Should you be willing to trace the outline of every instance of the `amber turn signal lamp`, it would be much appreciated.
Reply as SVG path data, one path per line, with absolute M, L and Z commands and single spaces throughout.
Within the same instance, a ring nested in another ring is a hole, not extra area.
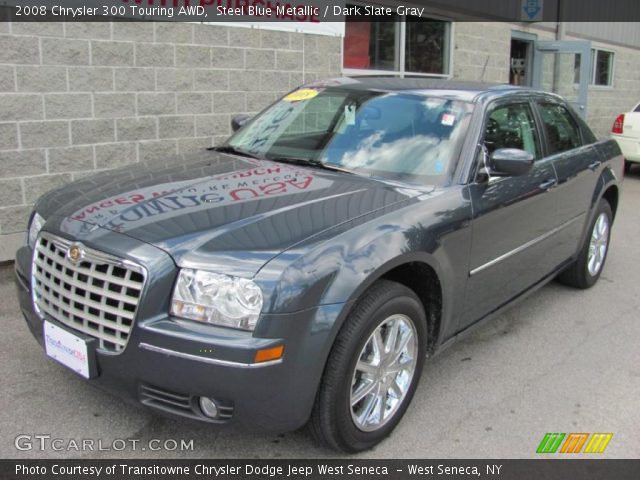
M 255 362 L 258 363 L 275 360 L 282 358 L 284 350 L 283 344 L 278 346 L 274 347 L 257 351 L 255 357 Z

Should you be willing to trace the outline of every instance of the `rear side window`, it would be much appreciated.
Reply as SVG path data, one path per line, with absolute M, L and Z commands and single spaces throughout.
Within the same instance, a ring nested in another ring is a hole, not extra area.
M 640 104 L 638 104 L 634 110 L 634 112 L 640 112 Z
M 552 155 L 580 147 L 582 143 L 579 128 L 574 119 L 567 109 L 561 105 L 550 103 L 539 103 L 538 105 L 547 136 L 549 151 L 549 155 Z

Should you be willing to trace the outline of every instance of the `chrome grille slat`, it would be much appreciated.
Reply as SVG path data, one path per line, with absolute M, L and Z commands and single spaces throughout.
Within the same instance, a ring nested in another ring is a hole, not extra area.
M 80 296 L 77 294 L 72 292 L 61 285 L 57 285 L 50 280 L 42 277 L 37 271 L 35 275 L 40 282 L 41 282 L 62 295 L 71 301 L 83 304 L 86 307 L 92 307 L 114 315 L 121 316 L 129 320 L 133 320 L 134 316 L 132 312 L 123 312 L 116 307 L 112 307 L 92 300 L 84 296 Z M 61 280 L 62 283 L 69 283 L 64 281 Z
M 133 305 L 137 304 L 138 297 L 129 296 L 106 289 L 100 288 L 93 284 L 93 280 L 105 281 L 96 277 L 93 274 L 87 275 L 89 280 L 92 280 L 92 293 L 100 294 L 114 300 L 121 301 Z M 87 284 L 67 278 L 65 282 L 76 287 L 84 289 L 87 285 Z M 48 268 L 38 259 L 36 259 L 35 264 L 43 268 Z M 135 290 L 139 296 L 140 288 L 127 287 L 127 289 Z
M 83 246 L 84 256 L 75 264 L 67 258 L 67 252 L 73 243 L 43 231 L 36 243 L 32 268 L 32 290 L 34 305 L 41 316 L 45 313 L 61 323 L 98 340 L 100 349 L 113 352 L 120 352 L 125 348 L 135 319 L 140 298 L 145 281 L 145 271 L 141 266 Z
M 86 310 L 80 310 L 63 302 L 59 304 L 59 298 L 57 298 L 53 295 L 45 291 L 41 293 L 43 299 L 49 301 L 50 304 L 55 304 L 57 308 L 64 311 L 69 316 L 76 316 L 81 318 L 83 328 L 86 332 L 95 331 L 90 329 L 88 326 L 89 321 L 86 317 Z M 111 328 L 128 334 L 129 328 L 117 323 L 111 323 Z M 77 322 L 74 322 L 72 326 L 77 328 L 78 326 Z M 48 310 L 52 309 L 46 304 L 44 308 Z M 103 315 L 100 315 L 102 320 Z M 101 326 L 101 323 L 97 324 Z

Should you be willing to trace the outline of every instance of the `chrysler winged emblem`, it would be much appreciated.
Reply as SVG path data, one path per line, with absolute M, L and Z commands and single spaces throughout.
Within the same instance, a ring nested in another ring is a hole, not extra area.
M 75 264 L 79 262 L 83 258 L 85 254 L 83 247 L 79 244 L 72 244 L 69 248 L 66 254 L 66 258 L 70 261 Z

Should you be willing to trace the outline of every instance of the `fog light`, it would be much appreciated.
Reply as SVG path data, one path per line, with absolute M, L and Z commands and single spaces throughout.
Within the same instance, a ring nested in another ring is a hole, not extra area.
M 216 418 L 218 415 L 218 408 L 214 400 L 206 397 L 200 397 L 199 402 L 200 407 L 203 413 L 207 416 L 211 418 Z

